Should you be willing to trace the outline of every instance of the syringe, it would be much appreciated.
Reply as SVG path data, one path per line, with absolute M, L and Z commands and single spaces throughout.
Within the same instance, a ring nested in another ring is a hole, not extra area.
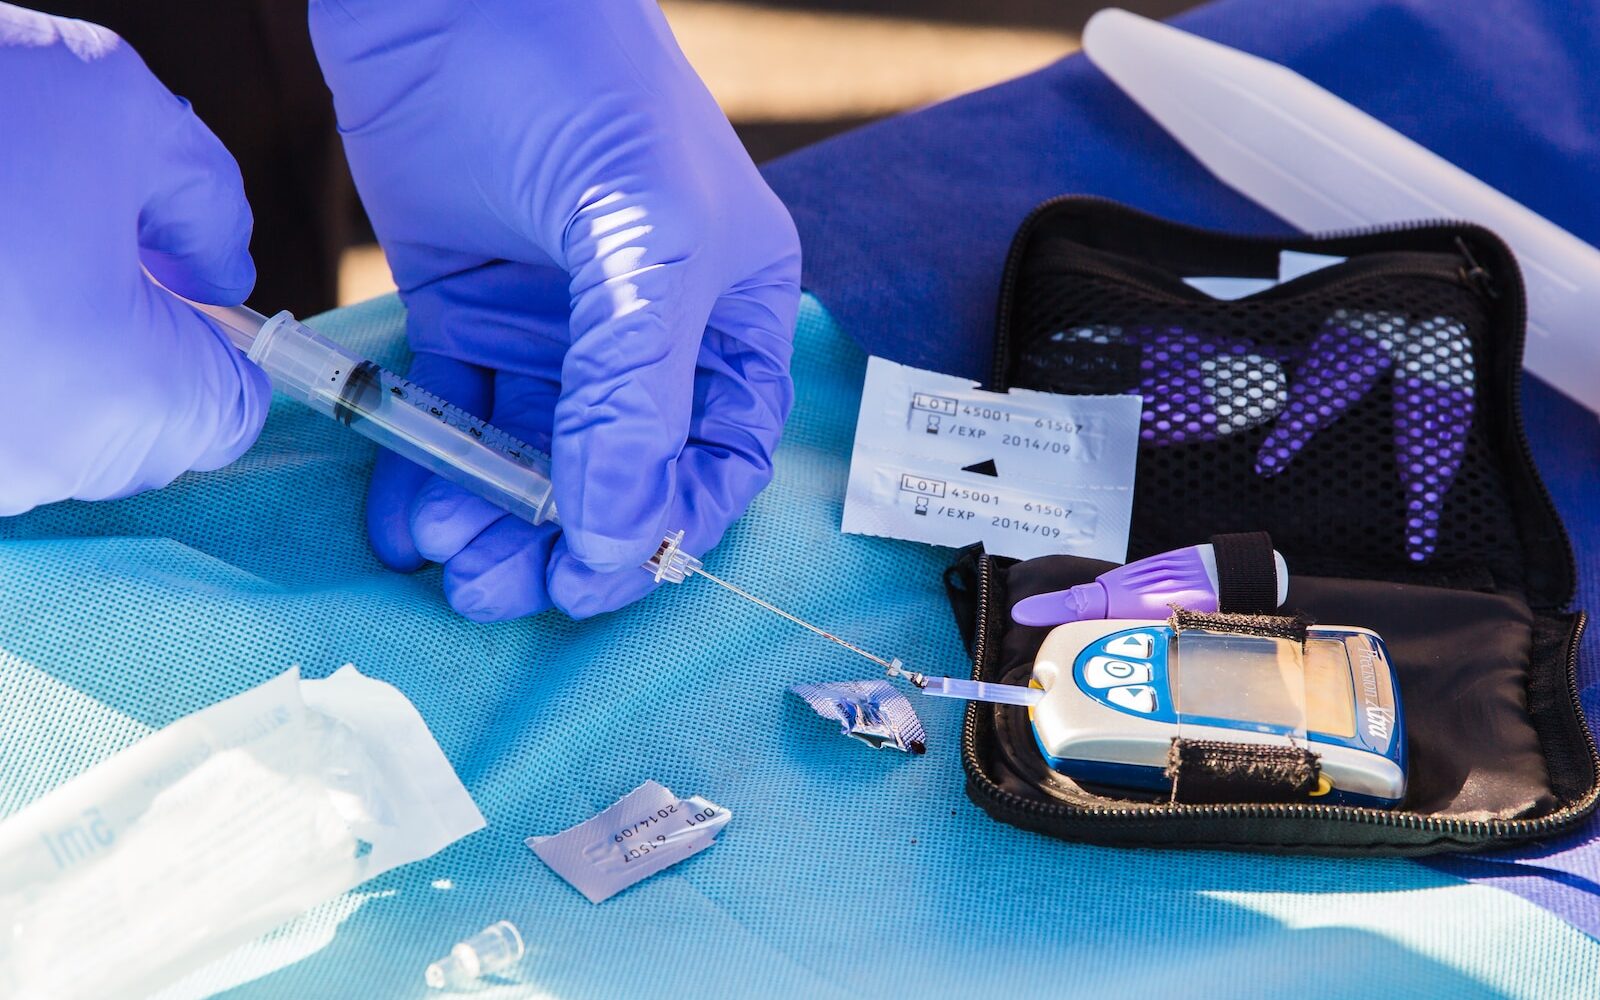
M 548 455 L 442 398 L 319 335 L 283 310 L 270 318 L 245 306 L 222 307 L 190 302 L 221 325 L 235 346 L 266 373 L 275 389 L 453 483 L 536 525 L 556 518 Z M 682 532 L 670 533 L 646 566 L 658 579 L 679 583 L 700 566 L 697 560 L 680 550 Z
M 234 345 L 266 373 L 276 390 L 534 525 L 557 519 L 548 455 L 392 372 L 319 335 L 283 310 L 270 318 L 245 306 L 221 307 L 184 300 L 218 322 Z M 643 566 L 658 581 L 678 583 L 695 574 L 887 668 L 890 663 L 703 570 L 700 560 L 682 550 L 683 530 L 667 533 L 655 555 Z

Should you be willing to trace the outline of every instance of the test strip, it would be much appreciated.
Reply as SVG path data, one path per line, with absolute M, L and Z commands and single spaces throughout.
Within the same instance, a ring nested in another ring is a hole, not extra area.
M 1042 700 L 1046 692 L 1038 688 L 936 676 L 921 676 L 922 683 L 918 685 L 925 694 L 958 699 L 1030 707 Z

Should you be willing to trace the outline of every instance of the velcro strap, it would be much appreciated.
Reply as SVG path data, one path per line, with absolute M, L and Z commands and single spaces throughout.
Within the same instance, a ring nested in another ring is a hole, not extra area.
M 1211 537 L 1216 565 L 1218 590 L 1218 610 L 1224 613 L 1249 614 L 1273 614 L 1278 606 L 1277 598 L 1279 587 L 1271 538 L 1266 531 L 1218 534 Z
M 1307 615 L 1237 614 L 1199 612 L 1172 605 L 1172 613 L 1167 621 L 1175 631 L 1180 633 L 1187 629 L 1201 629 L 1209 631 L 1287 639 L 1305 645 L 1308 627 L 1314 623 Z
M 1302 801 L 1316 788 L 1320 771 L 1318 757 L 1305 747 L 1249 744 L 1173 738 L 1165 773 L 1172 783 L 1172 801 L 1187 803 L 1266 803 Z

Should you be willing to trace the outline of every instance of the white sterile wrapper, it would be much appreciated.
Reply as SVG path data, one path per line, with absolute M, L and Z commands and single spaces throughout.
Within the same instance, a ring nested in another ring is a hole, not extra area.
M 297 667 L 244 693 L 178 720 L 51 791 L 0 824 L 0 995 L 17 1000 L 144 995 L 334 896 L 394 867 L 424 858 L 485 824 L 415 708 L 398 690 L 347 665 L 327 679 L 301 682 Z

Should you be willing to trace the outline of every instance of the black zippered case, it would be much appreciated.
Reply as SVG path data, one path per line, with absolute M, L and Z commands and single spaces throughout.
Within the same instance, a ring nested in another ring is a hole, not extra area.
M 1064 393 L 1141 393 L 1145 398 L 1128 559 L 1205 541 L 1218 532 L 1268 531 L 1290 567 L 1289 609 L 1321 622 L 1372 627 L 1385 637 L 1400 687 L 1410 761 L 1407 798 L 1392 811 L 1301 802 L 1197 804 L 1076 783 L 1045 765 L 1023 708 L 970 702 L 963 726 L 962 753 L 969 795 L 995 818 L 1049 835 L 1104 844 L 1380 854 L 1481 850 L 1557 835 L 1583 822 L 1600 796 L 1600 759 L 1578 702 L 1575 661 L 1585 616 L 1567 610 L 1576 584 L 1572 548 L 1529 454 L 1518 401 L 1526 308 L 1520 272 L 1509 248 L 1489 230 L 1466 223 L 1432 223 L 1315 237 L 1245 238 L 1178 225 L 1099 199 L 1069 197 L 1046 202 L 1025 219 L 1008 255 L 999 305 L 990 389 L 1021 387 Z M 1016 562 L 971 549 L 962 551 L 945 580 L 979 680 L 1024 683 L 1047 630 L 1012 624 L 1008 611 L 1017 600 L 1091 580 L 1110 565 L 1062 555 Z M 1275 277 L 1282 250 L 1346 259 L 1234 301 L 1217 300 L 1185 283 L 1187 277 Z

